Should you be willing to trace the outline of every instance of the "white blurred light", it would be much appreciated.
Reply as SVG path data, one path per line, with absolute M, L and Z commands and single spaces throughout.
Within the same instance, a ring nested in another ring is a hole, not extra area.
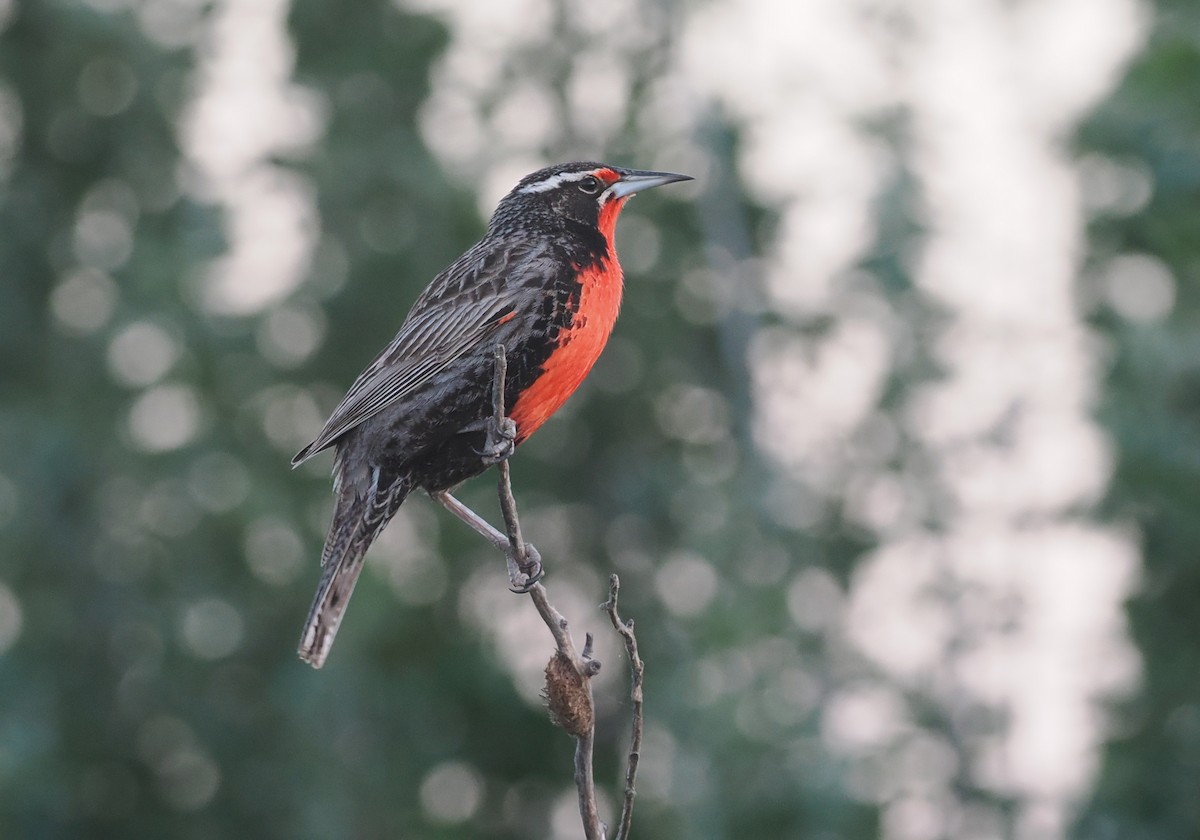
M 823 686 L 818 678 L 798 667 L 787 667 L 770 680 L 763 694 L 762 709 L 778 728 L 799 726 L 808 716 L 818 708 L 823 698 Z
M 689 552 L 677 552 L 670 556 L 655 574 L 655 588 L 660 600 L 672 614 L 683 617 L 692 617 L 704 612 L 711 603 L 717 592 L 718 578 L 711 565 L 700 556 Z
M 204 752 L 197 750 L 183 750 L 169 756 L 159 767 L 158 786 L 163 795 L 174 808 L 181 811 L 195 811 L 207 805 L 215 795 L 220 785 L 220 770 L 215 761 Z
M 450 0 L 394 0 L 395 4 L 402 8 L 439 15 L 447 19 L 455 32 L 456 38 L 476 46 L 479 50 L 499 54 L 522 45 L 539 45 L 551 34 L 555 19 L 554 7 L 550 0 L 516 0 L 503 4 L 482 4 Z
M 244 545 L 246 561 L 254 575 L 265 583 L 275 586 L 286 586 L 295 580 L 304 570 L 305 545 L 294 529 L 285 521 L 272 517 L 262 517 L 253 521 L 247 529 Z
M 1078 168 L 1082 202 L 1086 210 L 1093 214 L 1109 214 L 1119 216 L 1132 215 L 1142 210 L 1149 202 L 1153 194 L 1154 186 L 1153 176 L 1144 163 L 1137 161 L 1119 161 L 1091 152 L 1080 159 Z
M 747 546 L 738 566 L 738 575 L 746 583 L 752 586 L 773 587 L 781 583 L 791 568 L 793 559 L 787 548 L 772 539 L 757 545 Z
M 891 364 L 887 339 L 878 326 L 870 321 L 844 318 L 825 339 L 815 346 L 779 328 L 762 329 L 753 339 L 751 353 L 756 409 L 756 438 L 763 450 L 787 465 L 797 465 L 844 441 L 855 425 L 863 420 L 878 401 Z
M 820 631 L 836 620 L 844 608 L 844 593 L 829 571 L 815 567 L 810 567 L 802 570 L 793 580 L 787 590 L 787 602 L 789 613 L 796 624 L 803 629 L 813 632 Z
M 630 84 L 629 73 L 623 61 L 607 51 L 590 51 L 576 56 L 567 85 L 567 98 L 576 131 L 600 146 L 623 123 L 628 103 Z
M 325 417 L 319 409 L 312 394 L 305 390 L 284 384 L 265 390 L 258 398 L 263 411 L 262 421 L 265 433 L 277 447 L 287 451 L 294 452 L 310 441 L 321 427 Z
M 626 209 L 621 216 L 622 221 L 618 249 L 621 266 L 627 275 L 650 273 L 649 279 L 654 280 L 662 276 L 651 272 L 658 261 L 661 253 L 661 235 L 654 221 Z
M 403 549 L 391 553 L 390 557 L 381 558 L 378 550 L 373 560 L 374 567 L 381 567 L 396 596 L 404 603 L 416 606 L 430 604 L 439 601 L 445 593 L 449 583 L 446 567 L 439 557 L 427 551 L 416 551 Z M 386 542 L 388 530 L 379 539 Z
M 942 550 L 931 539 L 914 538 L 904 542 L 894 541 L 882 546 L 858 563 L 852 582 L 846 619 L 851 640 L 868 655 L 886 666 L 891 673 L 905 680 L 911 680 L 940 666 L 945 648 L 954 628 L 949 606 L 936 596 L 945 560 Z
M 319 310 L 294 306 L 282 306 L 273 309 L 263 318 L 256 335 L 257 345 L 264 358 L 278 367 L 291 368 L 302 364 L 320 345 L 324 337 L 326 322 Z
M 211 311 L 233 314 L 252 314 L 288 293 L 302 280 L 316 242 L 317 219 L 312 187 L 306 180 L 269 163 L 272 154 L 311 145 L 324 129 L 323 106 L 313 93 L 290 84 L 293 47 L 286 32 L 287 0 L 267 0 L 246 4 L 221 4 L 207 32 L 210 38 L 198 74 L 198 92 L 183 120 L 182 143 L 201 176 L 199 191 L 225 204 L 231 249 L 211 265 L 199 296 Z M 195 6 L 155 3 L 146 5 L 142 17 L 143 26 L 161 40 L 189 40 L 193 35 Z
M 436 767 L 427 775 L 420 788 L 420 801 L 425 812 L 432 821 L 445 824 L 460 824 L 470 819 L 477 811 L 484 795 L 484 783 L 478 772 L 470 765 L 463 762 L 446 762 Z
M 565 790 L 555 798 L 551 813 L 551 833 L 548 840 L 577 840 L 582 834 L 577 790 L 573 787 Z M 612 805 L 604 788 L 597 786 L 596 793 L 599 814 L 613 814 Z
M 645 727 L 638 779 L 638 795 L 668 803 L 673 800 L 674 777 L 678 748 L 675 738 L 669 730 L 664 727 L 649 722 Z
M 1117 84 L 1127 58 L 1140 48 L 1154 10 L 1142 3 L 1113 0 L 1099 4 L 1091 0 L 1055 0 L 1051 2 L 1021 4 L 1011 8 L 1014 41 L 1022 59 L 1017 69 L 1023 75 L 1022 88 L 1027 96 L 1024 104 L 1029 113 L 1041 121 L 1040 129 L 1050 134 L 1074 123 L 1078 116 Z
M 915 396 L 908 409 L 906 436 L 933 453 L 938 487 L 949 492 L 948 520 L 938 532 L 895 535 L 860 569 L 852 588 L 847 630 L 858 646 L 891 674 L 909 683 L 941 682 L 967 699 L 1006 718 L 1006 727 L 970 750 L 973 771 L 983 785 L 1020 802 L 1010 831 L 1019 838 L 1061 838 L 1071 809 L 1095 772 L 1100 729 L 1094 704 L 1123 682 L 1090 662 L 1125 663 L 1113 671 L 1129 680 L 1129 649 L 1119 608 L 1130 587 L 1131 542 L 1075 521 L 1076 511 L 1096 501 L 1109 479 L 1112 458 L 1092 416 L 1099 372 L 1075 299 L 1085 208 L 1120 207 L 1147 200 L 1145 185 L 1134 176 L 1089 164 L 1102 183 L 1082 187 L 1060 140 L 1115 81 L 1144 31 L 1139 5 L 1129 0 L 1060 0 L 1012 6 L 935 1 L 917 23 L 905 96 L 912 117 L 913 173 L 923 193 L 929 234 L 913 264 L 919 288 L 944 306 L 951 320 L 935 350 L 944 375 Z M 943 832 L 916 819 L 914 833 Z M 1148 308 L 1166 308 L 1161 292 Z M 1096 651 L 1083 661 L 1080 645 Z
M 913 507 L 913 496 L 920 496 L 920 488 L 896 474 L 885 472 L 873 472 L 861 476 L 848 487 L 846 496 L 847 514 L 855 520 L 867 526 L 873 531 L 880 534 L 895 533 L 910 527 L 912 518 L 909 514 Z
M 24 118 L 20 100 L 8 85 L 0 81 L 0 184 L 9 178 L 13 161 L 21 145 L 24 125 Z M 0 11 L 1 19 L 4 11 Z M 0 22 L 0 30 L 4 24 Z
M 919 730 L 910 734 L 901 748 L 899 758 L 900 774 L 896 784 L 906 791 L 936 795 L 951 785 L 961 769 L 958 751 L 942 736 Z
M 253 313 L 286 295 L 302 280 L 315 240 L 316 227 L 315 198 L 311 185 L 292 173 L 261 168 L 243 173 L 237 181 L 221 185 L 219 196 L 227 203 L 229 235 L 233 245 L 228 252 L 213 263 L 202 293 L 202 301 L 212 312 L 243 316 Z
M 674 384 L 667 387 L 655 402 L 656 418 L 664 432 L 670 436 L 694 444 L 709 444 L 718 443 L 729 435 L 729 411 L 725 398 L 715 390 L 692 385 Z
M 16 596 L 8 586 L 0 581 L 0 655 L 9 650 L 15 643 L 20 635 L 23 623 L 23 615 L 20 603 Z
M 128 325 L 120 330 L 109 344 L 107 358 L 109 369 L 116 380 L 125 386 L 142 387 L 153 384 L 162 378 L 173 366 L 179 354 L 179 349 L 170 334 L 160 326 L 151 322 L 139 321 Z
M 147 391 L 134 402 L 129 414 L 129 430 L 133 443 L 141 449 L 152 452 L 164 451 L 178 448 L 190 442 L 198 433 L 200 426 L 200 406 L 194 390 L 184 385 L 162 385 Z
M 158 2 L 137 4 L 137 19 L 144 33 L 152 40 L 169 49 L 177 49 L 191 45 L 203 30 L 204 16 L 209 7 L 206 0 L 158 0 Z M 121 5 L 135 5 L 131 0 L 101 0 L 115 8 Z
M 131 256 L 133 245 L 133 228 L 125 217 L 114 211 L 107 210 L 83 213 L 77 221 L 74 229 L 73 252 L 80 263 L 111 272 L 123 266 Z
M 551 91 L 545 87 L 529 83 L 518 85 L 508 91 L 496 104 L 492 115 L 489 135 L 502 144 L 519 148 L 535 148 L 552 130 L 561 117 Z
M 544 709 L 545 703 L 542 693 L 545 681 L 544 670 L 553 647 L 530 643 L 531 639 L 549 638 L 545 624 L 525 600 L 512 597 L 504 582 L 503 564 L 492 551 L 482 553 L 480 570 L 470 576 L 458 591 L 458 611 L 465 626 L 472 627 L 483 637 L 489 640 L 495 655 L 509 673 L 521 697 L 533 708 Z M 554 606 L 565 616 L 599 616 L 595 594 L 604 590 L 601 581 L 581 568 L 564 568 L 556 578 L 554 592 Z M 619 662 L 623 656 L 614 634 L 599 633 L 595 639 L 595 655 L 602 662 Z M 625 677 L 621 668 L 604 667 L 593 680 L 594 691 L 602 692 Z M 526 536 L 537 545 L 537 534 L 526 531 Z
M 895 690 L 881 683 L 846 687 L 827 700 L 823 712 L 821 724 L 822 738 L 837 753 L 859 753 L 883 749 L 911 726 L 904 698 Z
M 243 634 L 243 622 L 240 612 L 225 600 L 210 598 L 191 604 L 184 610 L 181 621 L 181 632 L 185 646 L 192 654 L 201 659 L 212 660 L 223 658 L 234 652 L 241 645 Z
M 80 334 L 92 333 L 107 323 L 115 308 L 118 295 L 117 286 L 108 275 L 97 269 L 89 267 L 79 269 L 72 273 L 56 286 L 51 294 L 50 304 L 56 319 L 60 325 L 70 332 Z
M 1111 260 L 1105 273 L 1106 292 L 1109 303 L 1116 312 L 1127 319 L 1137 323 L 1154 323 L 1168 317 L 1174 305 L 1176 294 L 1176 281 L 1169 268 L 1159 259 L 1148 254 L 1124 254 Z
M 887 804 L 882 815 L 881 840 L 936 840 L 946 836 L 946 810 L 943 804 L 920 797 L 907 797 Z
M 418 503 L 404 505 L 376 541 L 367 562 L 387 579 L 398 599 L 407 604 L 418 605 L 433 603 L 443 596 L 449 584 L 446 566 L 436 552 L 438 521 L 429 506 Z M 528 516 L 523 516 L 526 523 L 532 524 Z
M 443 95 L 427 100 L 419 110 L 419 126 L 427 147 L 437 150 L 442 159 L 456 163 L 477 161 L 482 149 L 485 135 L 480 114 L 472 101 L 459 90 L 446 90 Z
M 601 41 L 623 45 L 632 50 L 643 48 L 642 40 L 653 41 L 654 28 L 644 24 L 644 5 L 632 0 L 606 0 L 604 4 L 581 3 L 567 5 L 562 9 L 574 25 L 587 34 L 589 43 Z

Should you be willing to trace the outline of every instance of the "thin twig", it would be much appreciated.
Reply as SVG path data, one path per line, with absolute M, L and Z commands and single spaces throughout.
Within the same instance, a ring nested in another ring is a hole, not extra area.
M 644 724 L 644 697 L 643 692 L 644 664 L 639 655 L 633 620 L 622 621 L 617 611 L 620 582 L 617 574 L 610 574 L 609 598 L 600 608 L 608 614 L 611 624 L 624 640 L 631 671 L 631 695 L 632 714 L 631 739 L 627 764 L 623 808 L 614 840 L 626 840 L 629 836 L 636 793 L 635 783 L 639 763 Z
M 575 761 L 575 779 L 579 800 L 580 814 L 587 840 L 605 840 L 605 830 L 599 815 L 596 797 L 593 766 L 594 740 L 594 702 L 590 680 L 600 669 L 599 661 L 591 658 L 591 639 L 585 647 L 586 658 L 577 653 L 568 629 L 568 621 L 549 603 L 545 586 L 535 581 L 527 590 L 543 620 L 554 637 L 559 654 L 573 664 L 580 679 L 576 699 L 587 708 L 587 721 L 578 731 L 572 733 L 576 740 Z M 510 548 L 519 567 L 524 571 L 531 566 L 522 533 L 515 499 L 512 492 L 508 459 L 498 462 L 498 497 L 508 536 Z M 506 422 L 505 391 L 507 366 L 505 346 L 497 343 L 494 356 L 495 371 L 493 385 L 494 424 L 498 430 Z
M 515 501 L 511 489 L 510 470 L 507 458 L 497 463 L 498 475 L 498 492 L 500 505 L 508 536 L 509 542 L 518 564 L 523 567 L 526 565 L 526 545 L 523 539 Z M 494 351 L 494 362 L 495 370 L 493 384 L 494 427 L 498 430 L 505 426 L 506 419 L 505 395 L 507 364 L 505 348 L 503 344 L 497 344 Z
M 601 663 L 593 657 L 593 636 L 587 633 L 583 652 L 578 652 L 571 637 L 567 620 L 549 603 L 547 590 L 538 579 L 541 573 L 540 558 L 535 548 L 523 540 L 506 454 L 497 455 L 499 501 L 507 533 L 502 533 L 448 492 L 433 492 L 432 497 L 506 555 L 511 586 L 518 592 L 528 594 L 555 641 L 557 651 L 547 668 L 547 697 L 552 717 L 576 740 L 574 766 L 581 818 L 587 840 L 605 840 L 606 830 L 598 813 L 593 768 L 595 717 L 591 678 L 601 670 Z M 628 840 L 643 731 L 643 664 L 638 654 L 632 620 L 623 623 L 617 614 L 618 576 L 611 575 L 609 599 L 601 607 L 624 640 L 632 671 L 633 730 L 626 774 L 625 797 L 616 840 Z M 493 402 L 494 412 L 485 452 L 503 451 L 496 434 L 511 441 L 516 429 L 505 413 L 504 393 L 507 367 L 504 345 L 496 345 L 494 359 Z

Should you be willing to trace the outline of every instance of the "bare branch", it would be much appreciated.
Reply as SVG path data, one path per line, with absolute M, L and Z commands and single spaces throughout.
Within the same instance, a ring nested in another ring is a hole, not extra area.
M 576 716 L 570 719 L 576 726 L 563 726 L 576 739 L 575 776 L 581 817 L 587 840 L 605 840 L 605 830 L 598 813 L 593 772 L 594 728 L 594 704 L 590 679 L 600 669 L 600 662 L 591 658 L 591 637 L 586 645 L 587 659 L 577 653 L 568 629 L 568 622 L 549 602 L 545 587 L 534 579 L 527 587 L 528 593 L 555 640 L 557 652 L 547 669 L 547 697 L 552 710 L 568 696 Z M 498 497 L 508 536 L 509 548 L 517 566 L 532 577 L 534 571 L 522 533 L 515 499 L 512 492 L 509 463 L 503 460 L 498 463 Z M 504 397 L 507 367 L 505 346 L 497 344 L 494 355 L 495 371 L 493 383 L 494 427 L 499 430 L 507 421 Z M 562 726 L 564 722 L 560 716 L 558 721 Z
M 616 573 L 610 576 L 610 597 L 600 608 L 608 614 L 611 624 L 624 640 L 631 671 L 631 687 L 630 691 L 632 710 L 631 740 L 627 763 L 624 800 L 615 840 L 627 840 L 629 836 L 636 793 L 635 784 L 639 763 L 644 724 L 644 698 L 643 694 L 644 664 L 639 655 L 633 620 L 622 621 L 617 611 L 620 582 Z
M 447 492 L 432 493 L 432 497 L 506 555 L 511 589 L 529 596 L 554 639 L 557 651 L 546 667 L 546 699 L 552 720 L 576 740 L 574 766 L 581 818 L 587 840 L 605 840 L 606 830 L 598 812 L 593 769 L 595 714 L 591 678 L 601 670 L 601 662 L 593 657 L 593 636 L 587 633 L 582 653 L 578 652 L 570 635 L 568 621 L 549 602 L 547 591 L 540 581 L 542 569 L 538 551 L 523 538 L 507 460 L 512 451 L 516 433 L 515 423 L 505 415 L 504 395 L 507 366 L 504 345 L 495 346 L 495 374 L 493 382 L 493 413 L 484 450 L 484 458 L 495 461 L 498 471 L 498 495 L 507 534 L 499 531 Z M 632 671 L 633 732 L 626 774 L 625 795 L 617 839 L 628 840 L 643 730 L 643 668 L 633 633 L 633 621 L 622 622 L 617 613 L 618 577 L 611 575 L 609 600 L 601 607 L 624 640 Z
M 527 564 L 527 545 L 523 539 L 515 500 L 512 494 L 509 463 L 506 458 L 497 464 L 498 474 L 498 496 L 510 546 L 516 562 L 525 571 Z M 507 368 L 506 352 L 503 344 L 497 344 L 494 353 L 495 370 L 493 384 L 494 428 L 498 430 L 512 422 L 506 415 L 504 400 Z

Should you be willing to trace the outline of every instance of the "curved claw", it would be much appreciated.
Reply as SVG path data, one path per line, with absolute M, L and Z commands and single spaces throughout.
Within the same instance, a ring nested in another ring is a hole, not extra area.
M 509 591 L 517 595 L 528 594 L 533 588 L 544 576 L 544 571 L 539 571 L 536 577 L 527 580 L 525 584 L 518 587 L 510 586 Z
M 508 459 L 514 452 L 517 433 L 516 423 L 510 418 L 505 417 L 499 424 L 493 419 L 489 421 L 486 440 L 483 449 L 476 452 L 486 464 L 490 466 Z
M 516 594 L 527 594 L 539 582 L 545 577 L 545 569 L 541 562 L 540 555 L 532 544 L 526 543 L 525 547 L 526 561 L 522 564 L 518 564 L 511 556 L 511 550 L 505 553 L 510 554 L 510 567 L 518 571 L 525 579 L 524 584 L 517 584 L 515 575 L 510 575 L 510 591 Z
M 501 443 L 494 446 L 488 445 L 481 450 L 476 450 L 476 453 L 486 465 L 491 466 L 506 460 L 512 455 L 515 450 L 515 445 L 511 440 L 505 443 Z

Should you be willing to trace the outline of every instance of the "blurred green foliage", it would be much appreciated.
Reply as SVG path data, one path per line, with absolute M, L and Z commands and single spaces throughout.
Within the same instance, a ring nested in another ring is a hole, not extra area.
M 326 670 L 313 673 L 293 653 L 312 587 L 329 498 L 325 463 L 292 474 L 286 464 L 296 445 L 289 421 L 314 394 L 324 410 L 397 327 L 407 305 L 429 279 L 483 231 L 474 200 L 440 169 L 416 129 L 431 67 L 448 38 L 440 24 L 375 0 L 297 0 L 289 23 L 297 50 L 295 79 L 325 97 L 327 129 L 316 147 L 279 164 L 313 182 L 322 228 L 310 277 L 281 304 L 322 313 L 327 341 L 299 367 L 271 362 L 262 338 L 277 307 L 246 317 L 214 315 L 197 302 L 203 267 L 225 249 L 221 213 L 188 185 L 176 124 L 192 91 L 198 50 L 147 38 L 133 10 L 48 0 L 12 4 L 0 35 L 0 122 L 18 127 L 20 140 L 0 166 L 0 616 L 21 615 L 18 640 L 0 658 L 0 836 L 17 838 L 142 837 L 215 838 L 548 837 L 555 804 L 570 793 L 570 742 L 521 696 L 488 634 L 468 619 L 461 583 L 499 560 L 420 498 L 405 524 L 438 559 L 401 599 L 380 573 L 365 576 Z M 768 515 L 767 490 L 781 487 L 750 442 L 745 323 L 708 317 L 680 278 L 706 267 L 706 242 L 740 258 L 756 252 L 760 215 L 737 199 L 729 165 L 738 138 L 713 130 L 727 217 L 698 214 L 669 194 L 638 199 L 621 230 L 654 229 L 658 247 L 630 276 L 618 337 L 588 386 L 513 462 L 518 496 L 555 579 L 573 583 L 599 604 L 608 570 L 624 577 L 623 611 L 640 625 L 651 727 L 646 763 L 668 762 L 668 778 L 646 781 L 635 824 L 638 837 L 876 837 L 878 811 L 849 793 L 846 768 L 821 746 L 817 707 L 834 680 L 821 634 L 794 626 L 783 583 L 812 563 L 844 581 L 870 540 L 833 512 L 809 530 Z M 1182 838 L 1200 834 L 1200 670 L 1195 598 L 1200 581 L 1196 343 L 1200 100 L 1178 80 L 1200 74 L 1199 14 L 1189 2 L 1163 0 L 1157 35 L 1120 90 L 1081 134 L 1081 147 L 1147 168 L 1154 196 L 1135 216 L 1098 217 L 1091 232 L 1095 259 L 1127 249 L 1157 254 L 1180 278 L 1174 315 L 1163 325 L 1133 327 L 1100 311 L 1094 323 L 1115 349 L 1103 412 L 1121 456 L 1107 515 L 1144 530 L 1147 584 L 1129 608 L 1147 682 L 1122 714 L 1078 836 Z M 668 557 L 704 559 L 722 575 L 710 606 L 698 619 L 671 613 L 656 595 L 656 568 Z M 118 339 L 134 327 L 174 348 L 156 398 L 115 374 Z M 445 767 L 470 767 L 483 798 L 467 823 L 438 822 L 422 804 L 422 788 Z M 619 679 L 601 698 L 599 774 L 614 801 L 626 720 Z M 185 417 L 193 407 L 199 426 L 184 446 L 145 447 L 130 428 L 133 415 Z M 767 677 L 803 653 L 813 702 L 793 714 Z M 868 262 L 904 292 L 898 249 L 911 230 L 887 225 Z M 711 413 L 715 432 L 692 439 L 676 433 L 664 394 Z M 463 491 L 469 504 L 490 512 L 492 485 L 485 477 Z M 604 630 L 599 612 L 572 616 L 577 630 Z M 903 206 L 908 184 L 897 184 L 885 208 Z M 378 232 L 392 225 L 398 238 L 381 249 Z
M 1114 711 L 1114 734 L 1106 747 L 1102 775 L 1079 824 L 1079 836 L 1091 838 L 1180 838 L 1200 836 L 1200 678 L 1200 412 L 1200 103 L 1189 81 L 1200 78 L 1200 8 L 1185 0 L 1162 0 L 1149 45 L 1131 67 L 1122 86 L 1081 131 L 1079 144 L 1083 151 L 1103 154 L 1154 185 L 1144 206 L 1135 214 L 1098 215 L 1091 227 L 1091 257 L 1095 263 L 1121 252 L 1152 256 L 1174 275 L 1174 310 L 1164 323 L 1131 324 L 1103 309 L 1096 314 L 1095 326 L 1109 340 L 1112 361 L 1100 413 L 1119 447 L 1118 467 L 1106 505 L 1105 518 L 1133 525 L 1140 531 L 1144 560 L 1141 585 L 1128 607 L 1132 634 L 1145 660 L 1142 690 Z M 1084 293 L 1094 297 L 1103 276 L 1084 286 Z

